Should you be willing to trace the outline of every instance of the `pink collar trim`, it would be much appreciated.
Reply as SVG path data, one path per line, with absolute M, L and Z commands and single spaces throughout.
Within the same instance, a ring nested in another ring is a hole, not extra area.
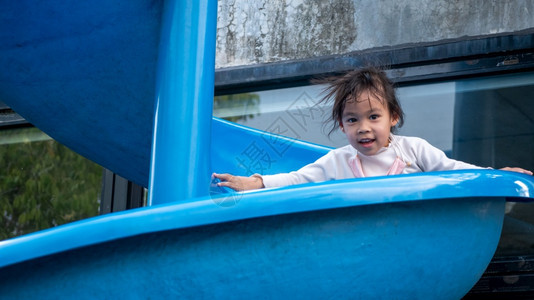
M 356 156 L 352 158 L 349 160 L 349 164 L 353 173 L 356 178 L 361 178 L 366 177 L 363 171 L 362 165 L 360 160 L 357 154 Z M 398 157 L 397 156 L 394 162 L 386 174 L 387 175 L 394 175 L 401 174 L 405 167 L 406 167 L 406 163 L 403 161 Z

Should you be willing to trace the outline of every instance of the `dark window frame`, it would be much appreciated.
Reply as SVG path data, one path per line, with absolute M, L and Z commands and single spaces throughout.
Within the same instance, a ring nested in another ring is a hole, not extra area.
M 409 84 L 494 75 L 534 70 L 534 29 L 507 35 L 499 35 L 484 37 L 468 37 L 444 42 L 412 44 L 384 49 L 372 49 L 344 54 L 304 59 L 218 69 L 215 73 L 215 95 L 233 94 L 265 90 L 308 85 L 311 79 L 342 73 L 367 64 L 379 65 L 391 70 L 388 75 L 399 85 Z
M 132 182 L 107 169 L 104 169 L 103 173 L 101 197 L 100 210 L 100 214 L 104 214 L 136 208 L 145 206 L 145 192 L 143 187 Z

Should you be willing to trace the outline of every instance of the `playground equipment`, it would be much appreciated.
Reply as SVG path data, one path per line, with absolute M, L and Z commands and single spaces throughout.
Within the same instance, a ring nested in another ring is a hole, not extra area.
M 2 1 L 0 19 L 0 99 L 53 138 L 97 163 L 149 189 L 150 206 L 96 217 L 0 242 L 0 295 L 10 298 L 120 297 L 157 298 L 170 296 L 188 298 L 228 297 L 249 298 L 253 296 L 315 298 L 325 297 L 439 299 L 461 298 L 479 279 L 492 257 L 500 237 L 505 201 L 531 201 L 534 189 L 533 177 L 508 172 L 489 170 L 444 172 L 344 180 L 241 193 L 216 190 L 210 183 L 212 171 L 245 174 L 236 159 L 251 144 L 270 154 L 274 143 L 288 145 L 283 158 L 269 164 L 269 173 L 293 170 L 323 155 L 329 148 L 270 134 L 212 118 L 216 1 L 119 1 L 99 0 L 88 3 L 66 3 L 59 1 Z

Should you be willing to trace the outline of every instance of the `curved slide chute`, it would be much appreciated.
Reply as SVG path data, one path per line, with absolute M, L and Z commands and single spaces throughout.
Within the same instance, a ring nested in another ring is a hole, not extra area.
M 210 187 L 207 173 L 202 195 L 188 198 L 174 196 L 171 184 L 156 205 L 87 219 L 0 242 L 0 295 L 7 298 L 59 298 L 74 297 L 97 298 L 148 298 L 171 297 L 191 298 L 232 297 L 369 298 L 460 299 L 478 280 L 490 261 L 499 240 L 506 201 L 532 201 L 534 184 L 531 176 L 493 170 L 457 171 L 343 180 L 240 193 Z M 205 5 L 213 7 L 213 1 L 160 1 L 146 0 L 124 1 L 97 0 L 86 3 L 55 0 L 39 1 L 0 1 L 0 99 L 45 133 L 84 156 L 130 180 L 150 188 L 153 168 L 154 129 L 165 116 L 158 115 L 158 107 L 173 107 L 166 97 L 189 91 L 178 79 L 194 74 L 191 91 L 212 80 L 208 71 L 210 55 L 198 54 L 205 41 L 190 33 L 213 21 L 213 14 L 202 14 Z M 329 148 L 258 131 L 208 116 L 206 124 L 211 124 L 205 147 L 191 147 L 193 142 L 182 145 L 212 163 L 209 171 L 248 175 L 248 168 L 243 162 L 252 151 L 261 154 L 263 173 L 289 172 L 325 154 Z M 205 111 L 197 116 L 197 111 L 212 100 L 207 93 L 191 102 L 199 106 L 183 111 L 164 111 L 185 124 L 177 129 L 195 133 L 198 119 L 205 121 Z M 193 28 L 174 23 L 176 13 L 199 26 Z M 191 53 L 202 56 L 180 74 L 180 63 L 188 62 Z M 180 33 L 181 51 L 166 35 Z M 185 12 L 191 5 L 196 13 Z

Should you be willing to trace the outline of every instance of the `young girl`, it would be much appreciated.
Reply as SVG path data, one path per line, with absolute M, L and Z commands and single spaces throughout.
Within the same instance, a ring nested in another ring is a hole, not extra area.
M 235 176 L 228 174 L 212 174 L 222 181 L 217 185 L 229 187 L 235 190 L 245 190 L 276 187 L 305 183 L 350 178 L 462 169 L 480 169 L 481 167 L 448 158 L 442 151 L 420 138 L 393 135 L 392 131 L 403 125 L 404 115 L 397 99 L 393 85 L 383 71 L 369 67 L 353 71 L 339 77 L 330 79 L 323 102 L 333 101 L 332 119 L 335 123 L 332 131 L 338 128 L 346 135 L 349 145 L 331 151 L 316 161 L 296 171 L 272 175 L 253 175 L 249 177 Z M 533 175 L 531 171 L 518 168 L 506 168 L 501 169 Z

